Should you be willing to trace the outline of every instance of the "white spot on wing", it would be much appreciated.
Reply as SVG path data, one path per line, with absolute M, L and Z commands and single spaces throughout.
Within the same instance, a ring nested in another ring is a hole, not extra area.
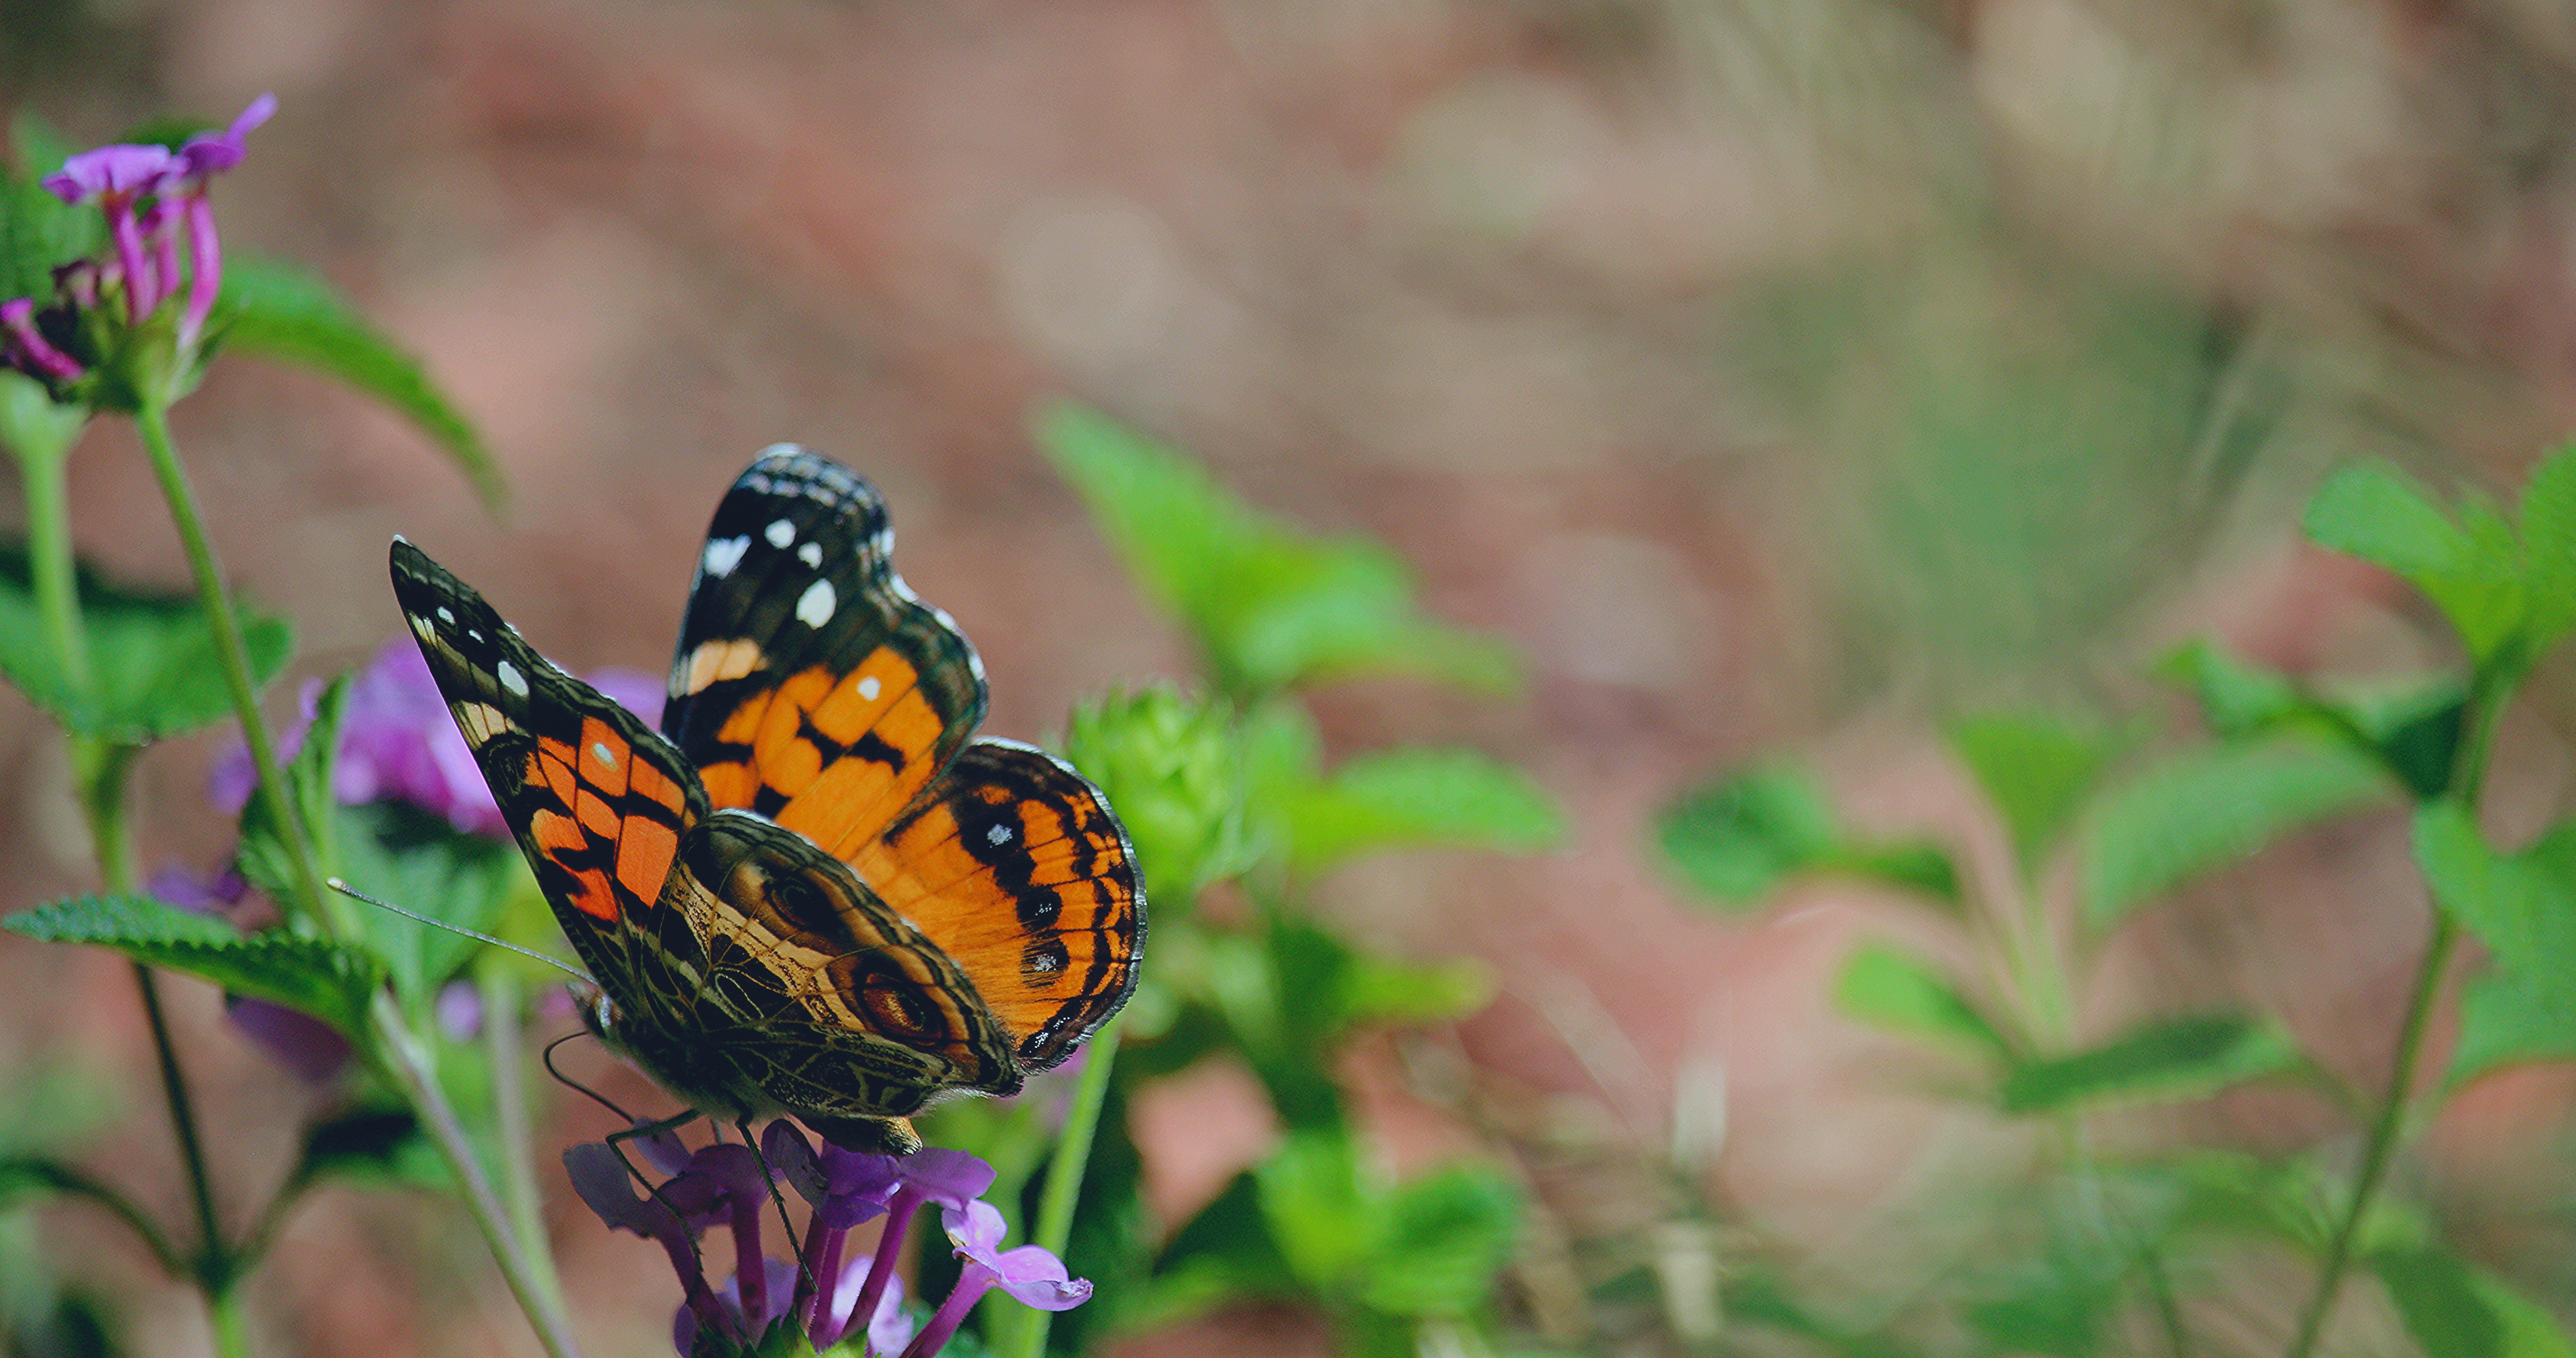
M 456 619 L 452 611 L 442 604 L 435 611 L 440 620 L 451 625 L 455 624 Z
M 430 639 L 434 634 L 434 627 L 427 618 L 417 615 L 409 615 L 409 622 L 416 635 L 425 640 Z
M 994 846 L 999 846 L 1010 842 L 1013 833 L 1007 826 L 996 824 L 989 828 L 987 836 L 989 843 Z
M 809 567 L 819 567 L 822 559 L 822 548 L 820 544 L 810 541 L 798 547 L 796 554 L 799 560 Z
M 854 687 L 862 700 L 873 701 L 878 698 L 882 687 L 878 678 L 871 675 L 862 677 Z
M 613 768 L 617 764 L 616 755 L 608 745 L 603 742 L 596 742 L 589 748 L 594 757 L 604 765 Z
M 710 540 L 706 545 L 702 560 L 702 568 L 709 577 L 724 578 L 736 567 L 747 548 L 749 540 L 747 536 L 738 536 L 730 539 Z
M 830 620 L 837 606 L 836 592 L 829 580 L 818 579 L 803 592 L 796 605 L 795 616 L 810 627 L 818 629 Z
M 515 696 L 523 698 L 528 696 L 529 686 L 525 676 L 510 661 L 504 660 L 497 664 L 495 673 L 501 687 Z
M 795 526 L 787 519 L 778 519 L 768 525 L 763 534 L 772 546 L 783 549 L 795 540 Z

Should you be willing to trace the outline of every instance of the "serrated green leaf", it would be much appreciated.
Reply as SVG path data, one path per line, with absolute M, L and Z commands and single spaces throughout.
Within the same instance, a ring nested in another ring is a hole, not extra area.
M 1408 570 L 1379 544 L 1356 537 L 1326 538 L 1300 532 L 1253 509 L 1216 485 L 1196 463 L 1085 408 L 1061 404 L 1040 418 L 1034 435 L 1145 588 L 1186 623 L 1220 685 L 1237 697 L 1269 694 L 1287 686 L 1369 674 L 1411 674 L 1489 690 L 1507 690 L 1517 684 L 1517 665 L 1497 642 L 1431 621 L 1419 614 Z
M 1384 1205 L 1380 1240 L 1358 1283 L 1358 1300 L 1372 1309 L 1400 1316 L 1463 1316 L 1481 1307 L 1491 1294 L 1496 1275 L 1511 1258 L 1519 1236 L 1520 1196 L 1514 1183 L 1491 1170 L 1462 1165 L 1435 1171 L 1398 1187 Z
M 2293 829 L 2355 808 L 2388 791 L 2388 780 L 2377 762 L 2345 745 L 2293 733 L 2251 742 L 2204 747 L 2157 763 L 2103 797 L 2090 819 L 2082 876 L 2085 917 L 2093 928 L 2109 929 L 2138 903 L 2189 878 L 2223 866 Z
M 125 745 L 139 745 L 213 725 L 234 714 L 213 632 L 193 597 L 140 593 L 111 585 L 83 567 L 77 570 L 77 590 L 89 650 L 92 682 L 86 694 L 76 691 L 48 634 L 35 597 L 31 563 L 23 543 L 0 540 L 0 675 L 76 734 Z M 284 621 L 237 607 L 254 682 L 264 684 L 282 668 L 292 648 L 292 631 Z
M 2000 1090 L 2000 1104 L 2007 1113 L 2033 1114 L 2110 1100 L 2173 1101 L 2203 1096 L 2226 1086 L 2287 1071 L 2299 1063 L 2298 1053 L 2276 1029 L 2239 1015 L 2210 1015 L 2152 1021 L 2107 1044 L 2073 1055 L 2028 1062 L 2009 1072 Z
M 139 961 L 194 975 L 236 994 L 272 1001 L 317 1017 L 356 1041 L 365 1042 L 367 1008 L 378 980 L 377 965 L 363 953 L 349 947 L 278 930 L 242 935 L 224 921 L 184 912 L 149 897 L 106 894 L 44 905 L 0 920 L 0 927 L 35 940 L 104 946 Z
M 497 512 L 507 498 L 507 484 L 473 427 L 431 380 L 418 360 L 374 327 L 329 284 L 298 266 L 235 256 L 226 260 L 216 324 L 221 343 L 233 350 L 309 368 L 376 399 L 413 423 L 458 465 L 488 507 Z
M 1784 766 L 1749 769 L 1689 794 L 1667 808 L 1658 819 L 1657 838 L 1665 859 L 1687 883 L 1725 906 L 1748 907 L 1759 903 L 1788 875 L 1815 867 L 1841 845 L 1823 790 L 1804 771 Z
M 1868 943 L 1855 950 L 1845 963 L 1834 990 L 1835 1003 L 1847 1016 L 1885 1030 L 1961 1046 L 1980 1055 L 2010 1059 L 2012 1046 L 1976 1005 L 1967 999 L 1942 970 L 1934 964 L 1886 944 Z
M 1323 872 L 1365 853 L 1404 847 L 1451 846 L 1533 853 L 1561 842 L 1566 825 L 1554 801 L 1516 770 L 1468 750 L 1397 750 L 1357 756 L 1323 779 L 1291 790 L 1269 789 L 1274 811 L 1287 827 L 1290 862 L 1302 872 Z
M 381 802 L 361 807 L 333 807 L 338 872 L 351 886 L 412 912 L 468 931 L 489 932 L 506 901 L 528 876 L 525 861 L 514 845 L 454 830 L 443 818 L 397 803 Z M 483 946 L 478 941 L 371 906 L 356 912 L 360 930 L 370 950 L 385 963 L 399 999 L 417 1009 Z
M 1950 731 L 1953 745 L 2005 820 L 2020 863 L 2028 871 L 2057 838 L 2117 747 L 2112 736 L 2041 716 L 1996 715 L 1960 721 Z
M 308 838 L 321 876 L 328 877 L 340 873 L 337 845 L 338 821 L 333 787 L 341 721 L 350 681 L 345 674 L 331 682 L 317 698 L 313 720 L 281 771 L 285 794 Z M 255 787 L 240 816 L 237 867 L 249 883 L 291 910 L 299 904 L 300 876 L 283 811 L 265 786 Z
M 2459 1036 L 2445 1080 L 2455 1088 L 2491 1071 L 2515 1064 L 2576 1060 L 2576 988 L 2535 981 L 2513 971 L 2492 971 L 2468 981 L 2461 993 Z
M 2387 467 L 2364 465 L 2343 468 L 2329 478 L 2309 506 L 2305 519 L 2307 535 L 2322 546 L 2370 561 L 2406 578 L 2442 609 L 2480 666 L 2495 658 L 2523 625 L 2526 607 L 2519 549 L 2498 515 L 2473 501 L 2463 503 L 2463 522 L 2455 522 L 2419 488 Z
M 2563 822 L 2522 854 L 2500 854 L 2488 846 L 2467 808 L 2447 800 L 2427 804 L 2417 814 L 2414 830 L 2415 858 L 2439 905 L 2479 938 L 2500 970 L 2511 975 L 2525 1015 L 2576 1012 L 2576 821 Z
M 2544 457 L 2526 482 L 2519 505 L 2519 526 L 2524 547 L 2529 615 L 2527 626 L 2531 657 L 2536 659 L 2576 626 L 2576 445 L 2567 445 Z

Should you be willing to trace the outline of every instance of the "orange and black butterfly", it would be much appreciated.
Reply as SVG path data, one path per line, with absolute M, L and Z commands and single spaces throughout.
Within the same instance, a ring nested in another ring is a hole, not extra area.
M 892 569 L 885 505 L 867 481 L 808 450 L 782 444 L 759 455 L 718 505 L 689 597 L 659 732 L 542 658 L 469 587 L 399 537 L 390 549 L 394 592 L 444 696 L 561 924 L 600 987 L 590 1024 L 695 1110 L 734 1119 L 792 1113 L 830 1140 L 859 1150 L 917 1145 L 904 1119 L 950 1090 L 1005 1094 L 1068 1057 L 1131 993 L 1145 929 L 1145 901 L 1126 834 L 1101 793 L 1064 763 L 1032 747 L 973 735 L 988 702 L 980 660 L 948 615 L 919 601 Z

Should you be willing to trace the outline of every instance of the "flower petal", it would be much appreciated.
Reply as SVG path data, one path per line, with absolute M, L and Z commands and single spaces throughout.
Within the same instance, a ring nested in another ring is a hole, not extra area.
M 944 1227 L 959 1256 L 980 1262 L 999 1271 L 995 1253 L 1007 1233 L 1007 1224 L 996 1207 L 979 1199 L 968 1203 L 963 1209 L 951 1207 L 943 1210 Z
M 926 1148 L 899 1158 L 898 1173 L 902 1183 L 914 1189 L 922 1198 L 952 1208 L 961 1208 L 990 1189 L 997 1175 L 992 1165 L 965 1152 L 942 1148 Z
M 60 171 L 43 179 L 42 186 L 66 203 L 77 204 L 103 194 L 138 194 L 158 191 L 178 175 L 180 162 L 168 148 L 155 145 L 113 144 L 70 156 Z

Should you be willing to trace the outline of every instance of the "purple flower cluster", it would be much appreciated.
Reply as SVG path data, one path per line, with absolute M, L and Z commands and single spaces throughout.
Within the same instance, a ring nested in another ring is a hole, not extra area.
M 262 93 L 223 132 L 196 135 L 176 150 L 152 144 L 113 144 L 72 156 L 42 186 L 68 204 L 97 203 L 105 219 L 111 247 L 104 258 L 71 261 L 56 270 L 56 304 L 40 310 L 36 297 L 0 301 L 0 362 L 54 384 L 79 381 L 87 369 L 65 346 L 78 347 L 83 317 L 121 297 L 124 324 L 137 329 L 186 286 L 177 334 L 183 349 L 197 342 L 221 289 L 221 250 L 208 191 L 211 179 L 244 159 L 246 136 L 276 112 L 275 96 Z M 188 263 L 180 264 L 183 235 Z
M 1089 1281 L 1070 1278 L 1058 1257 L 1036 1245 L 1000 1250 L 1007 1229 L 999 1210 L 980 1199 L 996 1178 L 992 1165 L 962 1152 L 931 1147 L 902 1157 L 858 1153 L 825 1143 L 818 1152 L 796 1125 L 782 1118 L 766 1128 L 758 1148 L 719 1141 L 691 1153 L 667 1130 L 633 1142 L 668 1179 L 648 1195 L 639 1195 L 624 1159 L 606 1142 L 576 1145 L 564 1157 L 576 1193 L 608 1225 L 661 1243 L 685 1289 L 674 1323 L 674 1347 L 686 1358 L 707 1330 L 746 1345 L 791 1313 L 817 1353 L 844 1342 L 864 1323 L 866 1354 L 930 1358 L 952 1337 L 973 1305 L 995 1286 L 1033 1308 L 1064 1310 L 1084 1303 L 1093 1291 Z M 952 1246 L 964 1264 L 957 1286 L 917 1334 L 903 1309 L 902 1283 L 893 1271 L 920 1208 L 939 1204 Z M 761 1246 L 761 1219 L 774 1191 L 772 1175 L 810 1204 L 812 1213 L 798 1261 L 768 1259 Z M 698 1232 L 712 1225 L 729 1226 L 734 1236 L 736 1271 L 719 1286 L 708 1285 L 696 1246 Z M 888 1218 L 872 1255 L 846 1253 L 851 1229 L 881 1216 Z

